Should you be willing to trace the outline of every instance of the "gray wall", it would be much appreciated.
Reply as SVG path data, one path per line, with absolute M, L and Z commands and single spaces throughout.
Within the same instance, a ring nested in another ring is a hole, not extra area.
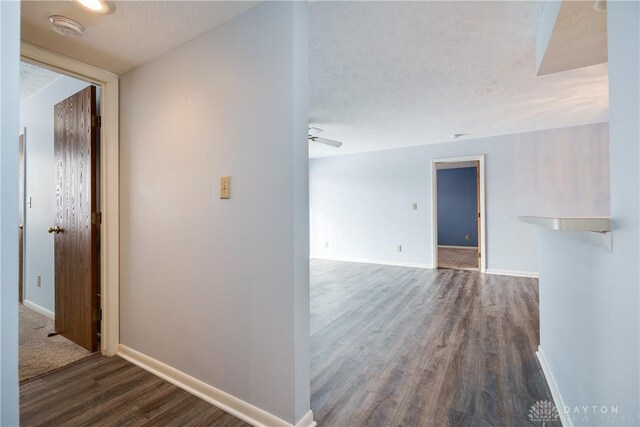
M 17 285 L 18 245 L 17 236 L 18 214 L 18 146 L 19 66 L 19 36 L 20 6 L 19 2 L 0 2 L 0 79 L 0 284 L 0 360 L 0 426 L 15 426 L 19 424 L 18 365 L 18 290 Z
M 640 131 L 639 38 L 640 7 L 638 2 L 609 1 L 608 6 L 608 29 L 611 168 L 611 216 L 613 220 L 613 248 L 612 252 L 571 240 L 557 232 L 541 231 L 540 313 L 541 348 L 565 405 L 573 407 L 582 405 L 617 406 L 619 411 L 618 417 L 602 420 L 598 415 L 578 416 L 574 425 L 638 425 L 640 412 L 640 365 L 639 256 L 639 206 L 640 178 L 638 170 Z
M 310 167 L 311 256 L 372 261 L 424 266 L 431 266 L 431 159 L 480 154 L 485 154 L 486 196 L 487 269 L 499 272 L 538 273 L 538 241 L 536 229 L 517 221 L 517 215 L 609 215 L 609 167 L 608 124 L 591 125 L 400 149 L 326 158 L 311 159 Z M 418 210 L 411 210 L 414 202 L 418 202 Z M 402 245 L 402 252 L 396 252 L 396 245 Z
M 293 423 L 309 410 L 308 212 L 307 205 L 308 148 L 306 143 L 307 111 L 306 4 L 295 2 L 267 2 L 121 77 L 120 180 L 121 223 L 120 322 L 121 343 Z M 231 175 L 231 199 L 218 199 L 219 178 Z
M 49 227 L 55 225 L 56 209 L 55 161 L 54 154 L 54 105 L 86 87 L 88 83 L 66 76 L 62 76 L 38 93 L 21 103 L 20 108 L 20 129 L 26 128 L 26 180 L 25 203 L 31 197 L 31 208 L 25 206 L 25 226 L 24 230 L 25 254 L 24 298 L 30 302 L 54 313 L 54 236 L 46 231 Z M 35 277 L 41 274 L 41 287 L 37 286 Z

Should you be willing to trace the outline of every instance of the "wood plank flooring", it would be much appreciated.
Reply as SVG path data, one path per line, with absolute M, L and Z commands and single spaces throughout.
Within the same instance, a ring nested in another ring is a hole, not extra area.
M 96 355 L 42 377 L 25 382 L 20 387 L 21 426 L 27 426 L 201 426 L 248 426 L 243 421 L 118 357 L 104 357 Z
M 311 406 L 319 426 L 420 426 L 471 425 L 514 426 L 533 425 L 528 418 L 529 407 L 538 400 L 553 400 L 535 355 L 539 340 L 537 279 L 487 275 L 470 271 L 421 269 L 319 260 L 311 260 Z M 547 422 L 547 427 L 560 424 Z
M 478 252 L 477 248 L 460 248 L 438 247 L 438 264 L 439 268 L 460 269 L 468 269 L 475 270 L 479 268 Z

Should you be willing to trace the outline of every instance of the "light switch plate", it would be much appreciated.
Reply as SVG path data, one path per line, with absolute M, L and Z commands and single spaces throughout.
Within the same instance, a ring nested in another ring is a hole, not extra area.
M 230 176 L 222 176 L 220 180 L 220 199 L 229 199 L 230 197 Z

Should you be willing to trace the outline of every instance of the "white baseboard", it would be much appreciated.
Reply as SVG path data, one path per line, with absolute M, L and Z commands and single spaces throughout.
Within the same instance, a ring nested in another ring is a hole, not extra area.
M 565 427 L 574 427 L 570 416 L 565 416 L 564 411 L 565 405 L 554 378 L 549 366 L 544 356 L 541 346 L 539 346 L 536 354 L 541 366 L 548 385 L 550 389 L 556 408 L 560 416 L 561 424 Z
M 539 278 L 539 273 L 535 272 L 521 271 L 506 270 L 492 269 L 487 269 L 486 274 L 502 275 L 511 276 L 522 277 L 535 278 Z
M 442 245 L 438 245 L 438 248 L 453 249 L 463 249 L 478 250 L 478 247 L 470 246 L 456 246 Z
M 53 320 L 55 320 L 55 313 L 42 307 L 26 299 L 23 300 L 23 305 L 28 308 L 40 314 Z
M 315 427 L 317 426 L 317 422 L 313 420 L 313 414 L 312 410 L 310 410 L 296 423 L 295 427 Z
M 293 427 L 293 425 L 272 414 L 197 379 L 187 374 L 161 362 L 126 346 L 119 344 L 118 356 L 177 386 L 186 391 L 254 426 L 259 427 L 263 426 L 273 427 L 278 426 Z M 310 410 L 294 427 L 315 427 L 316 423 L 313 419 L 313 414 Z
M 332 257 L 317 256 L 313 256 L 309 259 L 315 259 L 336 261 L 347 262 L 362 263 L 383 265 L 396 266 L 427 269 L 431 269 L 434 268 L 430 265 L 421 263 L 399 262 L 384 261 L 356 258 Z

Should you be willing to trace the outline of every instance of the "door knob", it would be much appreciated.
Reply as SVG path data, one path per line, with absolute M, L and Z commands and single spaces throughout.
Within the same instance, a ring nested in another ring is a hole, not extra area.
M 53 226 L 55 227 L 49 227 L 48 229 L 48 233 L 55 233 L 57 234 L 63 231 L 63 229 L 58 226 Z
M 19 229 L 22 230 L 23 230 L 23 224 L 19 224 Z

